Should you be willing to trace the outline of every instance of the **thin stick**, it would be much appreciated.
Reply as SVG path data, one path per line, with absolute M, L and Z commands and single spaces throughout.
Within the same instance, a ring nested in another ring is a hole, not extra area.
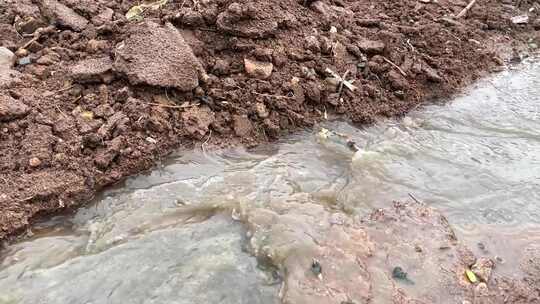
M 294 97 L 285 96 L 279 95 L 275 95 L 260 93 L 253 91 L 250 93 L 257 95 L 265 97 L 281 98 L 288 99 L 294 99 Z
M 57 90 L 56 93 L 59 93 L 69 90 L 74 87 L 74 85 L 70 85 L 70 86 Z
M 347 77 L 350 72 L 348 69 L 342 77 L 341 76 L 341 81 L 340 81 L 338 93 L 339 97 L 343 96 L 342 95 L 342 94 L 344 83 L 345 82 Z
M 201 144 L 201 147 L 203 151 L 204 154 L 205 152 L 206 154 L 205 147 L 210 140 L 212 136 L 212 130 L 209 130 L 209 135 L 205 142 Z
M 154 106 L 157 106 L 166 108 L 183 109 L 193 107 L 199 105 L 197 104 L 190 105 L 186 106 L 170 105 L 155 103 L 148 102 L 144 104 L 146 104 Z
M 390 64 L 398 70 L 402 75 L 406 77 L 407 75 L 402 69 L 390 60 L 385 57 L 382 57 L 386 62 Z
M 456 17 L 456 19 L 458 19 L 462 17 L 473 7 L 477 0 L 472 0 Z
M 421 202 L 414 197 L 411 193 L 408 193 L 408 194 L 416 203 L 421 204 Z

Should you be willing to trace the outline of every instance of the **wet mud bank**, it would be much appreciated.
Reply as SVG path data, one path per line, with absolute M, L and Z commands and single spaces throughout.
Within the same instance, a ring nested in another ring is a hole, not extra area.
M 75 208 L 91 199 L 98 191 L 127 177 L 151 168 L 165 156 L 179 147 L 221 147 L 241 144 L 251 146 L 270 141 L 335 115 L 341 115 L 358 124 L 374 123 L 380 117 L 401 115 L 423 103 L 448 97 L 487 73 L 502 68 L 508 61 L 517 61 L 520 53 L 538 45 L 538 9 L 532 1 L 479 1 L 460 18 L 455 17 L 468 5 L 465 1 L 308 1 L 286 0 L 258 1 L 159 1 L 134 8 L 139 1 L 6 0 L 0 3 L 0 240 L 23 233 L 37 217 Z
M 395 202 L 392 207 L 376 210 L 365 217 L 348 215 L 342 212 L 332 211 L 306 198 L 290 198 L 287 202 L 272 204 L 271 208 L 252 209 L 243 214 L 242 220 L 249 228 L 248 233 L 253 254 L 263 261 L 268 260 L 278 267 L 282 282 L 279 295 L 282 303 L 491 303 L 538 303 L 540 299 L 538 276 L 540 268 L 540 247 L 533 245 L 526 247 L 513 276 L 502 275 L 496 270 L 504 262 L 488 255 L 478 256 L 459 240 L 447 219 L 435 209 L 413 201 L 406 203 Z

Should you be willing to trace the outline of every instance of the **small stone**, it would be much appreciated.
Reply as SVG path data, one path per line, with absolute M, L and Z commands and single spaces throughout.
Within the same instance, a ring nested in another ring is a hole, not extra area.
M 364 52 L 371 54 L 379 54 L 383 52 L 385 48 L 385 44 L 383 42 L 379 41 L 374 41 L 365 39 L 363 40 L 358 42 L 357 44 L 360 49 Z
M 255 105 L 255 109 L 257 113 L 258 116 L 263 119 L 268 117 L 269 115 L 268 111 L 264 103 L 263 103 L 260 102 Z
M 264 62 L 253 60 L 248 59 L 244 59 L 245 68 L 246 72 L 250 77 L 255 78 L 262 79 L 266 79 L 270 77 L 272 73 L 273 69 L 273 64 L 269 62 Z
M 94 53 L 100 51 L 105 50 L 108 48 L 108 44 L 107 41 L 103 40 L 90 39 L 87 44 L 87 48 L 86 48 L 89 53 Z
M 29 53 L 28 50 L 24 49 L 25 48 L 22 48 L 18 49 L 15 53 L 16 56 L 20 58 L 28 56 Z
M 315 53 L 319 53 L 321 51 L 321 47 L 320 43 L 316 37 L 314 36 L 308 36 L 306 39 L 306 48 L 310 50 Z
M 34 157 L 29 160 L 29 165 L 34 168 L 37 167 L 39 167 L 42 163 L 40 159 L 36 157 Z
M 8 69 L 12 67 L 14 63 L 15 59 L 15 54 L 8 49 L 4 47 L 0 47 L 0 68 L 6 68 Z

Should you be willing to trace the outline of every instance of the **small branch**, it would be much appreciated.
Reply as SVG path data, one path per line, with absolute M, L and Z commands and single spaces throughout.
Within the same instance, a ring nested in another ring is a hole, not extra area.
M 456 17 L 456 19 L 458 19 L 462 17 L 473 7 L 477 0 L 472 0 Z
M 398 70 L 402 75 L 406 77 L 407 75 L 402 69 L 390 60 L 385 57 L 382 57 L 386 62 L 390 64 Z
M 290 99 L 294 99 L 294 97 L 285 96 L 279 95 L 275 95 L 260 93 L 253 91 L 250 93 L 257 95 L 265 97 L 279 98 Z
M 145 104 L 149 105 L 162 107 L 167 108 L 179 109 L 183 109 L 193 107 L 199 105 L 197 104 L 191 104 L 186 106 L 180 105 L 181 106 L 175 105 L 169 105 L 165 104 L 157 103 L 146 102 Z
M 414 197 L 411 193 L 408 193 L 408 194 L 416 203 L 421 204 L 421 202 Z

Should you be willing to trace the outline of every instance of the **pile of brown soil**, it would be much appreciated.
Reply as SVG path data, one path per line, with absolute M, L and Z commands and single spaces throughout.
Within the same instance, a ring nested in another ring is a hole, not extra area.
M 466 1 L 284 0 L 169 0 L 162 6 L 148 7 L 134 20 L 128 21 L 124 14 L 140 1 L 115 0 L 5 0 L 0 3 L 0 71 L 0 240 L 22 232 L 39 216 L 76 207 L 87 201 L 100 189 L 153 166 L 157 160 L 181 146 L 225 146 L 239 144 L 250 146 L 275 139 L 294 130 L 311 126 L 328 115 L 341 114 L 359 124 L 373 123 L 380 117 L 400 115 L 426 101 L 447 97 L 486 73 L 504 65 L 505 55 L 514 55 L 540 27 L 532 1 L 480 1 L 462 18 L 454 18 L 466 5 Z M 529 13 L 527 23 L 517 24 L 510 18 Z

